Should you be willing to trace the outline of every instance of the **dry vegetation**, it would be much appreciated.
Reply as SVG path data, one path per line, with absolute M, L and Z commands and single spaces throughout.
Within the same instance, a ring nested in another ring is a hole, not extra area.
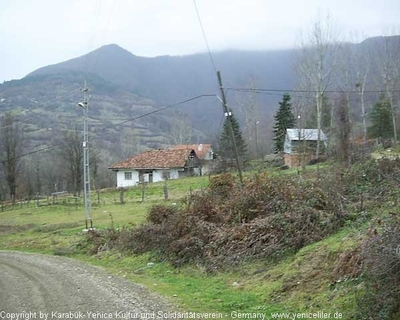
M 312 171 L 306 174 L 271 176 L 261 173 L 246 179 L 242 187 L 230 173 L 213 177 L 208 188 L 189 197 L 177 205 L 156 205 L 149 210 L 147 222 L 134 229 L 110 229 L 106 231 L 90 233 L 88 243 L 92 254 L 113 248 L 135 253 L 153 252 L 162 260 L 167 260 L 177 267 L 190 262 L 202 266 L 209 272 L 216 272 L 249 260 L 281 259 L 307 245 L 318 241 L 336 232 L 345 224 L 365 225 L 375 220 L 371 213 L 392 208 L 391 218 L 383 223 L 379 218 L 376 227 L 370 227 L 358 245 L 340 253 L 332 270 L 332 282 L 353 279 L 361 280 L 366 293 L 358 299 L 358 319 L 391 319 L 398 313 L 400 305 L 400 267 L 398 249 L 400 223 L 397 218 L 400 175 L 400 160 L 383 159 L 357 163 L 348 168 L 330 168 L 322 172 L 318 180 Z M 282 288 L 282 293 L 288 289 Z
M 298 176 L 272 177 L 260 174 L 246 180 L 244 186 L 239 185 L 235 178 L 229 174 L 213 177 L 208 189 L 188 197 L 181 206 L 155 206 L 149 211 L 147 222 L 135 230 L 109 231 L 106 236 L 98 233 L 90 235 L 95 242 L 92 252 L 104 249 L 104 244 L 108 247 L 117 246 L 139 253 L 154 251 L 177 266 L 190 262 L 196 263 L 204 266 L 210 271 L 233 265 L 249 259 L 276 258 L 299 249 L 306 245 L 322 239 L 338 230 L 343 224 L 345 216 L 344 205 L 345 199 L 342 195 L 340 186 L 335 186 L 338 182 L 337 176 L 329 175 L 329 181 L 315 181 Z

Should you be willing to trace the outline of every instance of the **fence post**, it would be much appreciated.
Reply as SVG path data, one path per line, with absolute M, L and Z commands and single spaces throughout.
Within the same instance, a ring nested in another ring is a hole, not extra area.
M 166 199 L 167 201 L 169 197 L 168 193 L 168 190 L 167 179 L 165 179 L 165 183 L 163 188 L 164 194 L 165 201 Z
M 124 190 L 125 192 L 124 188 L 120 188 L 120 204 L 124 204 L 125 203 L 124 198 Z
M 98 205 L 100 208 L 100 192 L 98 188 L 97 193 L 97 199 Z
M 145 197 L 145 182 L 143 182 L 142 185 L 142 203 L 144 203 Z

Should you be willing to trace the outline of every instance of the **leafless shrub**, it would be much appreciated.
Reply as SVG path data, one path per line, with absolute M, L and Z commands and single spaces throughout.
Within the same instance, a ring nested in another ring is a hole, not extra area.
M 335 280 L 347 279 L 351 278 L 354 279 L 358 278 L 361 274 L 362 270 L 362 265 L 361 246 L 358 246 L 352 250 L 348 250 L 339 254 L 337 259 L 333 273 Z
M 165 206 L 152 207 L 147 223 L 131 232 L 126 248 L 137 253 L 149 251 L 156 251 L 176 265 L 191 262 L 200 263 L 212 271 L 225 265 L 231 265 L 247 259 L 276 257 L 323 238 L 337 230 L 343 224 L 343 200 L 338 193 L 330 190 L 332 183 L 325 184 L 304 180 L 294 176 L 271 178 L 264 174 L 259 174 L 246 180 L 243 187 L 238 187 L 232 175 L 222 175 L 213 180 L 208 191 L 193 195 L 190 207 L 178 210 Z
M 369 238 L 364 242 L 362 254 L 363 254 L 364 271 L 365 295 L 360 298 L 358 302 L 359 316 L 360 319 L 398 319 L 400 315 L 400 219 L 394 220 L 396 221 L 385 224 L 381 231 L 371 228 Z

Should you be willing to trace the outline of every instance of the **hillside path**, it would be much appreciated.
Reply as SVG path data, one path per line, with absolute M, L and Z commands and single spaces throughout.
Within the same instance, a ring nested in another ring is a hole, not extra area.
M 162 313 L 172 311 L 172 306 L 160 297 L 141 286 L 110 274 L 101 269 L 68 258 L 38 254 L 33 254 L 16 252 L 0 251 L 0 318 L 11 320 L 52 319 L 141 319 Z M 27 316 L 24 312 L 31 313 Z M 14 319 L 10 317 L 14 314 Z

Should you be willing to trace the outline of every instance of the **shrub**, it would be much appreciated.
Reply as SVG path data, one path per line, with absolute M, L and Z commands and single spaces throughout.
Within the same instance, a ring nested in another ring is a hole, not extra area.
M 209 185 L 211 193 L 215 196 L 218 196 L 224 198 L 229 198 L 230 195 L 235 183 L 235 178 L 229 173 L 225 173 L 227 174 L 222 174 L 215 176 L 210 179 L 210 183 Z
M 177 213 L 177 209 L 178 210 L 176 206 L 156 205 L 151 207 L 148 213 L 147 220 L 151 223 L 156 224 L 160 224 L 164 222 L 171 216 Z
M 239 262 L 245 259 L 264 258 L 280 256 L 291 250 L 297 250 L 306 245 L 321 239 L 337 230 L 343 223 L 343 206 L 339 188 L 334 191 L 330 189 L 336 180 L 333 176 L 328 183 L 311 182 L 295 176 L 268 178 L 265 174 L 259 174 L 246 180 L 243 186 L 237 186 L 232 175 L 221 175 L 211 179 L 210 188 L 206 192 L 194 194 L 188 207 L 179 210 L 161 204 L 150 209 L 148 222 L 130 233 L 127 248 L 137 253 L 155 251 L 176 265 L 192 262 L 202 264 L 210 270 Z
M 383 320 L 390 319 L 398 319 L 400 315 L 400 221 L 398 219 L 385 225 L 380 234 L 375 229 L 371 230 L 369 238 L 363 244 L 363 253 L 365 293 L 358 301 L 359 319 L 379 319 Z

